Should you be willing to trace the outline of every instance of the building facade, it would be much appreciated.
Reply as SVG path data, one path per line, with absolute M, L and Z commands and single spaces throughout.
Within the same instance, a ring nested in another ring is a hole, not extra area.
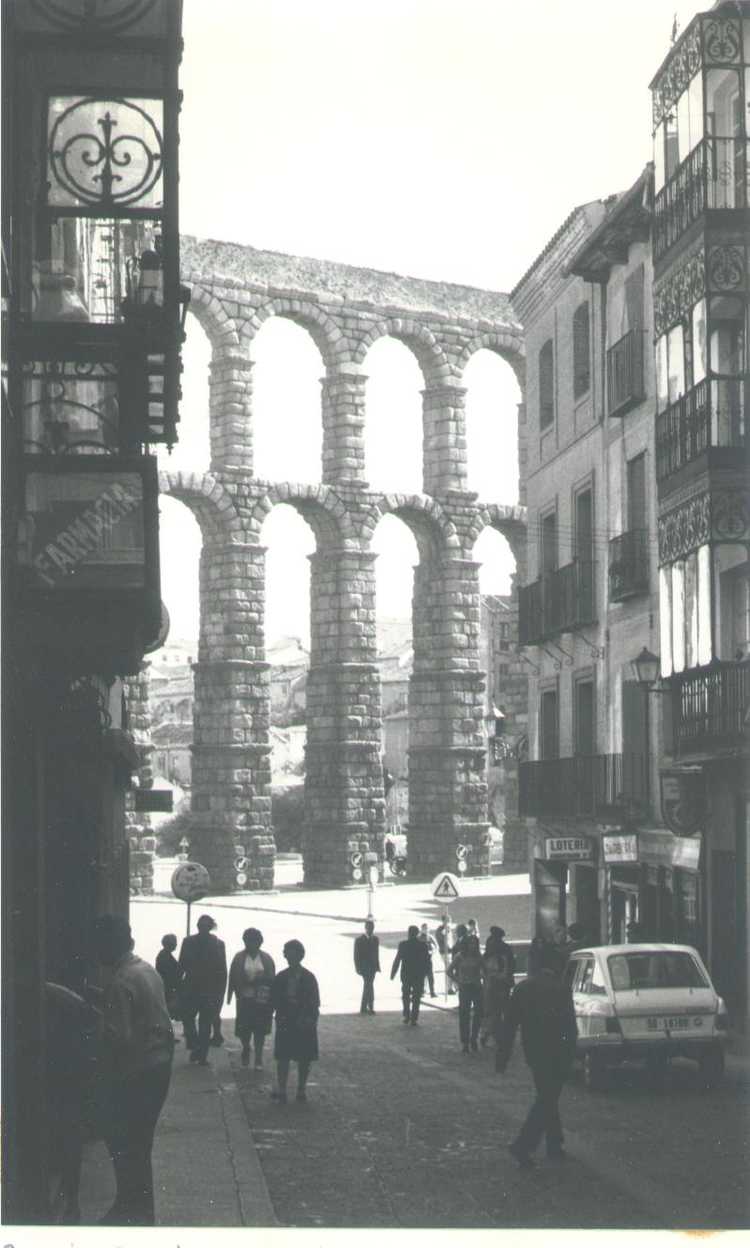
M 696 16 L 667 55 L 652 83 L 655 191 L 652 245 L 654 276 L 654 339 L 657 377 L 655 470 L 658 511 L 660 638 L 658 650 L 668 728 L 662 765 L 663 808 L 674 832 L 700 840 L 700 863 L 693 904 L 697 942 L 709 953 L 712 972 L 734 1018 L 747 1020 L 750 978 L 748 949 L 750 788 L 748 773 L 748 713 L 750 701 L 750 493 L 748 489 L 748 333 L 750 298 L 750 214 L 748 152 L 750 133 L 750 3 L 719 4 Z
M 132 774 L 143 765 L 128 718 L 125 678 L 138 676 L 144 654 L 163 640 L 158 551 L 158 490 L 154 443 L 175 441 L 181 340 L 177 202 L 178 66 L 181 54 L 181 7 L 173 0 L 135 6 L 124 3 L 19 3 L 3 0 L 3 261 L 6 368 L 3 390 L 3 982 L 3 1218 L 6 1223 L 51 1223 L 61 1218 L 61 1156 L 71 1146 L 57 1098 L 52 983 L 79 992 L 97 973 L 90 959 L 91 920 L 104 911 L 127 914 L 130 846 L 126 798 Z

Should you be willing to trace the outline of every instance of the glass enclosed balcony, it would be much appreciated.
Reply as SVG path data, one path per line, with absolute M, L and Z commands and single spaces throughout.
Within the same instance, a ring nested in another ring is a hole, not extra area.
M 749 201 L 747 182 L 748 165 L 747 144 L 744 138 L 709 138 L 699 143 L 680 164 L 670 179 L 655 197 L 653 244 L 654 259 L 659 260 L 706 211 L 744 208 Z
M 744 448 L 748 446 L 747 423 L 748 378 L 703 379 L 656 416 L 656 469 L 657 481 L 662 481 L 696 459 L 711 447 Z
M 672 679 L 674 737 L 676 752 L 683 755 L 725 746 L 736 746 L 749 732 L 748 716 L 750 709 L 750 660 L 722 662 L 717 660 L 703 668 L 695 669 L 675 675 Z

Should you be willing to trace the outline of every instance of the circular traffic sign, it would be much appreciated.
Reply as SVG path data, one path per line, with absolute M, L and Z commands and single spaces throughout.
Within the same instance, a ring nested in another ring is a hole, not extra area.
M 462 859 L 458 863 L 458 869 L 461 874 L 465 873 L 467 870 L 467 865 L 466 861 Z
M 193 862 L 183 862 L 174 871 L 171 878 L 171 885 L 173 893 L 177 898 L 187 902 L 193 902 L 205 896 L 210 887 L 210 877 L 206 868 L 201 864 Z
M 362 870 L 358 867 L 354 867 L 352 873 L 353 879 L 358 881 L 362 879 Z
M 236 875 L 236 882 L 238 886 L 243 887 L 247 882 L 247 874 L 243 871 L 238 871 Z
M 362 860 L 362 852 L 357 851 L 350 854 L 350 862 L 353 868 L 357 868 L 361 866 Z
M 235 869 L 237 872 L 241 872 L 245 871 L 248 866 L 248 859 L 245 857 L 238 857 L 235 861 Z
M 467 855 L 467 848 L 464 844 L 460 844 L 456 846 L 456 850 L 455 852 L 457 860 L 461 861 L 465 859 Z

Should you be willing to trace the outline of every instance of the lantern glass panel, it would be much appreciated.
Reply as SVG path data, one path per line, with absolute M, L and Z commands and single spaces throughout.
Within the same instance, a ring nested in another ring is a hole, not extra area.
M 64 360 L 60 361 L 30 362 L 25 366 L 22 415 L 24 451 L 29 454 L 113 454 L 118 450 L 119 426 L 118 374 L 116 364 L 109 362 L 82 363 Z
M 147 250 L 157 250 L 160 224 L 152 220 L 126 220 L 64 217 L 48 222 L 38 236 L 32 295 L 32 316 L 34 320 L 60 322 L 85 321 L 103 324 L 119 323 L 127 315 L 128 303 L 138 282 L 138 258 Z
M 49 206 L 72 209 L 93 208 L 157 209 L 163 206 L 163 101 L 156 99 L 136 99 L 71 96 L 55 96 L 49 100 L 47 142 L 47 202 Z
M 143 589 L 146 583 L 146 545 L 145 541 L 143 480 L 139 474 L 126 472 L 102 475 L 94 472 L 32 472 L 26 478 L 26 512 L 19 535 L 19 563 L 31 572 L 31 586 L 48 591 L 99 589 Z

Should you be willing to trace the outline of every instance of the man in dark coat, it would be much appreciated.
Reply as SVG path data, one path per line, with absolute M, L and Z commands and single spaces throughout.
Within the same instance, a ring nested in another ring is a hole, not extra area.
M 354 944 L 354 964 L 356 973 L 363 978 L 363 988 L 360 1009 L 361 1014 L 374 1013 L 374 977 L 380 971 L 379 954 L 379 939 L 374 933 L 374 920 L 368 919 L 365 923 L 365 932 L 356 937 Z
M 426 944 L 419 940 L 419 929 L 415 924 L 408 927 L 408 938 L 400 942 L 392 967 L 390 978 L 394 979 L 400 966 L 404 1024 L 417 1025 L 421 999 L 424 991 L 424 984 L 429 968 L 429 953 Z
M 536 1098 L 516 1139 L 510 1146 L 510 1151 L 523 1169 L 534 1165 L 532 1156 L 544 1133 L 548 1157 L 561 1160 L 565 1157 L 558 1103 L 563 1084 L 575 1055 L 576 1025 L 572 995 L 557 973 L 559 963 L 557 950 L 552 946 L 542 946 L 539 969 L 514 988 L 505 1015 L 500 1045 L 496 1054 L 496 1069 L 501 1073 L 505 1071 L 513 1046 L 516 1030 L 520 1026 L 525 1057 L 534 1078 Z
M 198 933 L 183 940 L 179 958 L 179 965 L 184 977 L 182 989 L 183 999 L 183 1020 L 186 1044 L 190 1051 L 190 1061 L 206 1066 L 213 1020 L 222 1003 L 227 981 L 227 963 L 224 943 L 211 933 L 216 924 L 210 916 L 204 914 L 197 921 Z M 198 1015 L 198 1030 L 194 1024 Z

